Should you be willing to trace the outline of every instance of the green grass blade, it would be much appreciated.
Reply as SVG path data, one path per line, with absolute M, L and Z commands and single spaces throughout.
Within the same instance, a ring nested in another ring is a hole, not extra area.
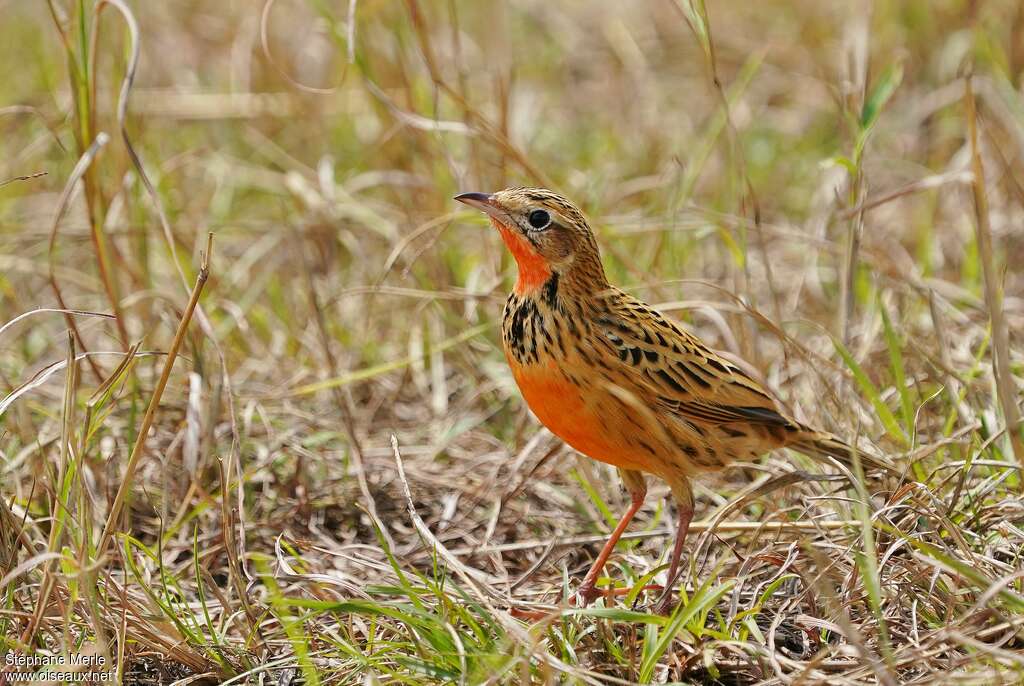
M 708 579 L 687 602 L 681 602 L 661 633 L 653 647 L 648 650 L 645 645 L 644 657 L 640 669 L 640 682 L 649 682 L 653 676 L 654 669 L 658 661 L 665 653 L 678 633 L 684 625 L 699 614 L 708 610 L 726 593 L 735 585 L 731 580 L 711 589 L 712 578 Z
M 861 390 L 868 398 L 875 409 L 879 419 L 890 436 L 904 446 L 909 446 L 909 440 L 890 409 L 882 399 L 877 388 L 860 365 L 856 361 L 852 355 L 838 339 L 833 338 L 833 345 L 853 374 L 856 381 Z

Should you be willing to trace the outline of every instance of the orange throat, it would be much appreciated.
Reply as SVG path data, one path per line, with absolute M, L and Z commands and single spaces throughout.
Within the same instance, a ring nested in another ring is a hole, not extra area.
M 522 294 L 534 291 L 541 287 L 551 276 L 551 270 L 546 259 L 538 253 L 530 243 L 521 235 L 513 229 L 492 217 L 491 222 L 498 230 L 504 242 L 512 254 L 518 266 L 518 277 L 513 290 L 518 294 Z

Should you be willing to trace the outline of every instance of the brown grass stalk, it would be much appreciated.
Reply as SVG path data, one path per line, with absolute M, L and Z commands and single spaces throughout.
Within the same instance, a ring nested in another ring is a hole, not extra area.
M 110 141 L 107 134 L 100 132 L 77 162 L 69 177 L 57 202 L 57 207 L 51 227 L 48 254 L 49 282 L 61 310 L 69 310 L 56 277 L 56 260 L 55 253 L 59 227 L 70 205 L 76 185 L 101 150 Z M 84 340 L 73 317 L 65 311 L 64 316 L 69 329 L 73 333 L 79 348 L 87 352 Z M 102 379 L 103 375 L 94 359 L 88 358 L 91 369 L 98 379 Z
M 982 264 L 985 299 L 991 324 L 993 369 L 997 394 L 1004 416 L 1012 450 L 1017 460 L 1024 464 L 1024 442 L 1020 434 L 1020 412 L 1016 402 L 1017 395 L 1010 365 L 1008 328 L 1003 307 L 1002 290 L 993 252 L 992 237 L 984 169 L 978 143 L 978 116 L 971 75 L 965 79 L 965 99 L 973 176 L 971 187 L 973 192 L 979 258 Z
M 190 299 L 181 318 L 165 360 L 164 365 L 139 429 L 129 460 L 109 512 L 97 549 L 98 556 L 104 553 L 112 535 L 128 492 L 132 484 L 132 479 L 140 458 L 143 454 L 146 441 L 175 361 L 188 329 L 189 324 L 209 275 L 209 264 L 213 243 L 213 235 L 209 234 L 207 247 Z
M 61 548 L 64 529 L 59 523 L 63 519 L 56 515 L 56 510 L 63 508 L 68 504 L 63 500 L 64 483 L 68 476 L 68 463 L 72 459 L 70 453 L 76 403 L 75 398 L 78 382 L 78 368 L 74 334 L 68 331 L 68 348 L 66 362 L 66 377 L 60 443 L 60 461 L 57 480 L 54 486 L 53 501 L 55 505 L 55 516 L 49 532 L 48 552 L 52 555 L 58 555 Z M 31 644 L 48 606 L 50 597 L 56 584 L 56 579 L 52 572 L 53 557 L 43 564 L 43 576 L 35 610 L 22 634 L 21 641 L 26 644 Z M 69 517 L 71 513 L 63 512 L 62 517 Z

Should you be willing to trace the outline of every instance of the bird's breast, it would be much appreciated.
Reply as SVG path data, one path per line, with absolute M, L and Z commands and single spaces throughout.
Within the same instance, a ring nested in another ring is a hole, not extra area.
M 529 407 L 542 424 L 572 447 L 591 458 L 623 468 L 656 472 L 657 451 L 636 424 L 627 425 L 622 405 L 609 394 L 600 370 L 594 367 L 593 356 L 585 352 L 593 347 L 585 340 L 589 328 L 576 309 L 558 304 L 555 299 L 558 285 L 556 280 L 547 284 L 536 297 L 513 293 L 506 303 L 502 332 L 504 351 L 514 378 Z
M 521 364 L 512 353 L 505 352 L 514 378 L 529 408 L 544 426 L 575 449 L 589 457 L 621 468 L 653 471 L 648 459 L 626 443 L 624 434 L 619 430 L 596 394 L 575 377 L 571 371 L 561 368 L 557 359 L 549 358 L 534 364 Z

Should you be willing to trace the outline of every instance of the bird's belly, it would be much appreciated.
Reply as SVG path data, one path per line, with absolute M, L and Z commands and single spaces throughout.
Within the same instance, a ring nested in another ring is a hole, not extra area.
M 604 416 L 595 398 L 588 398 L 585 390 L 564 376 L 554 361 L 550 359 L 534 365 L 522 366 L 509 359 L 513 375 L 530 409 L 549 430 L 575 449 L 591 458 L 622 468 L 655 472 L 650 458 L 639 452 L 632 446 L 619 427 L 612 426 L 608 417 Z

